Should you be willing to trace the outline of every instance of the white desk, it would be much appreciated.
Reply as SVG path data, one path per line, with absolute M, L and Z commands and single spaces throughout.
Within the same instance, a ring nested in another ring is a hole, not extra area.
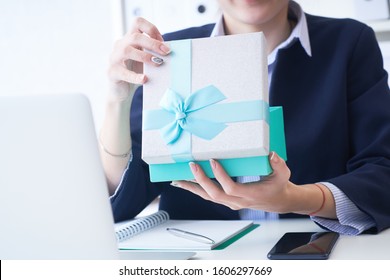
M 285 220 L 266 221 L 262 221 L 259 227 L 252 231 L 223 250 L 199 251 L 192 259 L 199 260 L 208 259 L 225 260 L 229 259 L 244 260 L 267 259 L 267 253 L 285 232 L 310 231 L 324 231 L 309 219 L 283 219 Z M 375 259 L 390 260 L 390 228 L 376 235 L 340 236 L 330 256 L 330 259 L 345 259 L 350 260 L 357 259 L 364 260 Z

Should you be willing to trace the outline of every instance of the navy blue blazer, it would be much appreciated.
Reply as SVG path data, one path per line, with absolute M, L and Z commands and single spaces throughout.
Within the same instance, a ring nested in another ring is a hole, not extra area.
M 339 188 L 363 211 L 375 220 L 377 226 L 370 231 L 378 232 L 390 226 L 390 98 L 387 73 L 383 68 L 383 59 L 373 31 L 370 27 L 356 21 L 347 19 L 332 19 L 307 15 L 308 26 L 313 57 L 308 56 L 298 40 L 290 47 L 279 51 L 270 88 L 270 105 L 284 107 L 286 143 L 288 156 L 287 163 L 291 171 L 291 182 L 298 184 L 312 183 L 320 181 L 331 182 Z M 141 158 L 142 87 L 136 92 L 131 109 L 131 136 L 133 140 L 133 159 L 123 177 L 122 186 L 111 199 L 114 216 L 116 221 L 133 218 L 160 194 L 160 208 L 167 211 L 173 219 L 239 219 L 238 212 L 221 205 L 206 201 L 186 191 L 170 186 L 169 182 L 151 183 L 149 179 L 148 166 Z M 201 26 L 164 35 L 166 40 L 209 37 L 214 25 Z M 280 217 L 289 217 L 297 215 L 287 214 Z

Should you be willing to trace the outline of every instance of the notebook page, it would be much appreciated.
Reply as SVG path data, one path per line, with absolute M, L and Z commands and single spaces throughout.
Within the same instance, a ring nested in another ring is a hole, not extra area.
M 156 227 L 123 241 L 118 243 L 118 247 L 121 249 L 153 249 L 176 250 L 210 250 L 236 235 L 251 226 L 253 221 L 235 220 L 222 221 L 218 220 L 170 220 Z M 203 235 L 215 241 L 215 244 L 208 244 L 175 236 L 167 231 L 166 228 L 175 228 Z

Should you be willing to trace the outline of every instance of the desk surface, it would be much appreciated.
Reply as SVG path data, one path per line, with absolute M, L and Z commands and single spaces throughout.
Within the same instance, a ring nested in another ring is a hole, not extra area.
M 309 231 L 324 231 L 309 219 L 282 219 L 284 220 L 266 221 L 262 221 L 259 227 L 226 248 L 222 250 L 204 251 L 200 251 L 191 259 L 215 259 L 219 260 L 230 259 L 244 260 L 267 259 L 268 252 L 284 233 L 288 232 Z M 390 260 L 390 228 L 376 235 L 372 235 L 346 236 L 342 235 L 337 242 L 335 247 L 330 255 L 330 259 L 339 260 L 345 259 L 350 260 L 357 259 L 364 260 L 375 259 Z

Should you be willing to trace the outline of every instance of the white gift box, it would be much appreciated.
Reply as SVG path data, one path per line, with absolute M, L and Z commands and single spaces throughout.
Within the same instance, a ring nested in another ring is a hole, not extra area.
M 165 164 L 181 164 L 193 161 L 206 161 L 210 159 L 225 159 L 267 156 L 269 152 L 269 127 L 267 51 L 265 39 L 262 33 L 246 34 L 166 42 L 171 45 L 172 53 L 164 58 L 164 63 L 159 67 L 144 65 L 144 72 L 148 78 L 143 90 L 143 122 L 142 155 L 143 160 L 152 165 Z

